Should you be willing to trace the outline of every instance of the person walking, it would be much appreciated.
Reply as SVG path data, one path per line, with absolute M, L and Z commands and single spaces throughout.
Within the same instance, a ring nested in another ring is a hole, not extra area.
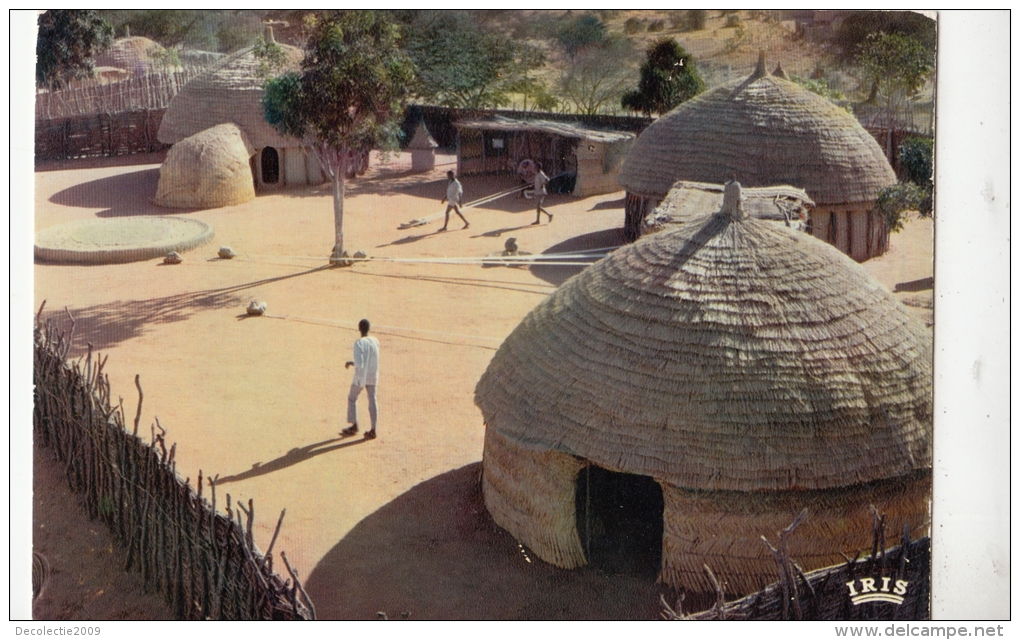
M 533 196 L 536 201 L 536 220 L 532 225 L 540 225 L 541 215 L 544 212 L 548 217 L 550 223 L 554 216 L 542 207 L 544 200 L 547 194 L 546 186 L 549 181 L 548 176 L 543 172 L 541 163 L 537 163 L 537 171 L 534 181 L 534 189 Z
M 445 218 L 444 225 L 440 231 L 446 231 L 449 222 L 451 208 L 464 221 L 464 229 L 469 228 L 469 223 L 461 212 L 460 205 L 463 194 L 463 189 L 461 184 L 456 178 L 453 171 L 447 171 L 448 182 L 446 194 L 442 202 L 449 202 L 445 212 Z
M 345 368 L 354 367 L 354 377 L 349 391 L 347 419 L 351 425 L 341 431 L 341 435 L 348 436 L 356 434 L 358 430 L 357 401 L 363 388 L 367 391 L 371 429 L 364 434 L 364 439 L 375 439 L 378 413 L 376 390 L 378 381 L 379 341 L 374 337 L 369 336 L 370 324 L 369 320 L 363 318 L 358 325 L 361 336 L 354 344 L 353 351 L 354 360 L 345 363 Z

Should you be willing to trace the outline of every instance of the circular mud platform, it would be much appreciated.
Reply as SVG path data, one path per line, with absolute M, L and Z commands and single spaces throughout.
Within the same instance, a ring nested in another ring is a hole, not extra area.
M 208 224 L 194 219 L 174 217 L 147 217 L 108 220 L 92 219 L 55 226 L 41 230 L 36 234 L 35 257 L 37 261 L 55 263 L 80 264 L 106 264 L 139 261 L 163 256 L 172 251 L 185 251 L 204 244 L 212 238 L 213 230 Z

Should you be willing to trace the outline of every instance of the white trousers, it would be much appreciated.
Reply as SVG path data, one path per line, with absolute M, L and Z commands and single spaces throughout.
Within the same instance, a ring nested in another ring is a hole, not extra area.
M 367 390 L 367 394 L 369 403 L 369 413 L 371 421 L 371 428 L 374 432 L 376 428 L 378 412 L 376 396 L 376 385 L 368 385 L 362 388 L 352 383 L 348 397 L 348 404 L 347 419 L 350 424 L 358 424 L 357 409 L 357 400 L 363 388 Z

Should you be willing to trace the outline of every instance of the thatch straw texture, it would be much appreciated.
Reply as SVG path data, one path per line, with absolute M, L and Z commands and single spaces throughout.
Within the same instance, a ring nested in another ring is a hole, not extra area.
M 642 235 L 663 230 L 673 223 L 694 216 L 702 215 L 707 211 L 717 211 L 722 206 L 724 185 L 681 181 L 674 185 L 667 196 L 643 222 Z M 803 190 L 787 186 L 742 189 L 742 206 L 745 213 L 754 218 L 777 221 L 799 230 L 805 226 L 814 203 Z
M 932 355 L 930 334 L 917 319 L 859 265 L 817 239 L 764 220 L 736 219 L 722 213 L 692 218 L 621 249 L 575 277 L 536 307 L 503 343 L 476 387 L 476 401 L 490 430 L 522 448 L 543 449 L 579 456 L 610 470 L 646 475 L 673 486 L 704 490 L 761 491 L 829 489 L 900 476 L 931 467 L 932 411 Z
M 163 118 L 157 136 L 160 142 L 174 144 L 199 132 L 219 124 L 234 123 L 244 131 L 255 148 L 299 146 L 299 141 L 280 135 L 265 119 L 262 104 L 262 80 L 258 75 L 258 64 L 251 47 L 226 57 L 187 83 L 171 102 Z M 280 44 L 289 60 L 284 70 L 297 70 L 303 55 L 302 49 Z
M 429 132 L 425 125 L 424 120 L 422 120 L 415 131 L 415 133 L 407 145 L 407 150 L 431 150 L 437 148 L 438 144 Z
M 183 208 L 215 208 L 247 202 L 256 198 L 249 158 L 254 154 L 254 150 L 242 131 L 235 124 L 221 124 L 187 138 L 171 148 L 161 168 L 155 203 L 160 206 Z
M 543 560 L 564 568 L 577 568 L 587 563 L 576 528 L 575 489 L 577 476 L 584 463 L 571 456 L 553 451 L 529 449 L 514 444 L 490 428 L 486 430 L 483 463 L 483 490 L 485 505 L 497 524 L 530 548 Z
M 787 541 L 790 554 L 806 572 L 841 562 L 840 551 L 852 557 L 859 551 L 870 553 L 873 542 L 872 505 L 885 516 L 886 529 L 898 535 L 907 527 L 912 538 L 928 535 L 930 516 L 931 476 L 929 472 L 921 472 L 905 477 L 836 490 L 793 492 L 698 492 L 663 484 L 664 518 L 662 581 L 674 587 L 696 592 L 712 592 L 712 587 L 703 570 L 703 565 L 709 565 L 729 595 L 741 595 L 755 591 L 778 579 L 776 561 L 760 537 L 764 535 L 775 545 L 778 533 L 795 520 L 802 509 L 808 508 L 808 516 Z
M 164 47 L 158 43 L 146 37 L 132 36 L 116 39 L 107 50 L 95 57 L 95 64 L 99 67 L 112 67 L 125 70 L 131 73 L 146 73 L 155 66 L 154 57 L 164 52 Z
M 826 99 L 803 88 L 793 82 L 767 73 L 761 60 L 757 71 L 748 79 L 710 90 L 684 103 L 649 126 L 635 142 L 620 173 L 619 182 L 629 193 L 658 200 L 665 196 L 678 180 L 719 183 L 735 178 L 745 186 L 793 185 L 805 190 L 818 205 L 874 201 L 879 190 L 896 182 L 896 177 L 878 144 L 852 115 Z

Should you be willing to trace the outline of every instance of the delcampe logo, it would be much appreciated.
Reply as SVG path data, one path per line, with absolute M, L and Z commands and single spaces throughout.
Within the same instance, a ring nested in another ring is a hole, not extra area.
M 848 588 L 851 601 L 855 606 L 868 602 L 880 601 L 893 603 L 899 605 L 903 602 L 909 582 L 905 580 L 894 580 L 890 577 L 883 576 L 879 578 L 866 578 L 856 579 L 845 583 Z

